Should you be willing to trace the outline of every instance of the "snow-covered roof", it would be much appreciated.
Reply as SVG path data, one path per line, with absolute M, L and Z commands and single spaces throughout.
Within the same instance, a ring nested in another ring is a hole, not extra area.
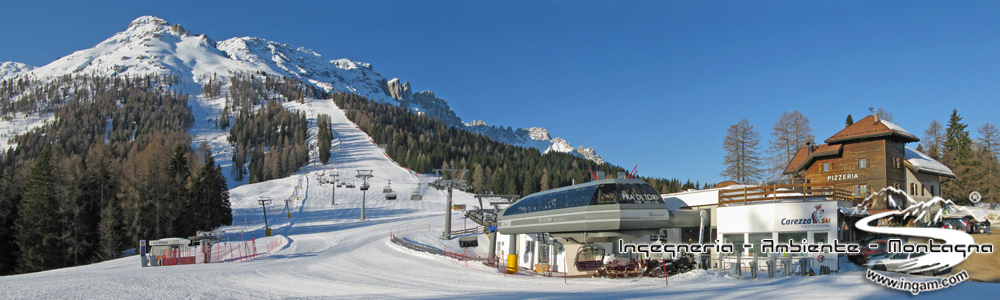
M 894 136 L 899 138 L 903 142 L 918 142 L 919 138 L 893 123 L 877 118 L 873 115 L 869 115 L 861 120 L 844 128 L 844 129 L 824 141 L 829 144 L 842 143 L 851 140 L 874 138 L 886 136 Z
M 935 174 L 954 178 L 956 177 L 952 170 L 946 166 L 925 154 L 909 147 L 905 147 L 905 157 L 906 163 L 917 171 L 920 172 Z
M 881 118 L 880 122 L 887 127 L 893 131 L 897 133 L 916 138 L 916 136 L 903 129 L 903 128 L 895 124 Z

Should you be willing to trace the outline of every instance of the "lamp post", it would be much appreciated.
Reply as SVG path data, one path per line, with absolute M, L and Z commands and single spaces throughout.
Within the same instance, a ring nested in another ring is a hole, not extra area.
M 365 221 L 365 198 L 366 192 L 369 187 L 367 183 L 367 179 L 373 177 L 372 172 L 374 170 L 357 170 L 358 174 L 355 177 L 360 178 L 364 181 L 363 182 L 359 189 L 363 192 L 362 203 L 362 207 L 360 219 Z

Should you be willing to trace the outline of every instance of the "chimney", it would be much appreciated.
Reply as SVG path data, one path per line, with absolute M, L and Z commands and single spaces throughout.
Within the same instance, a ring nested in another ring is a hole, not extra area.
M 806 145 L 808 153 L 809 154 L 811 155 L 812 154 L 814 149 L 813 147 L 813 143 L 811 142 L 807 142 Z
M 597 180 L 601 180 L 605 179 L 605 172 L 603 171 L 597 171 L 596 174 Z

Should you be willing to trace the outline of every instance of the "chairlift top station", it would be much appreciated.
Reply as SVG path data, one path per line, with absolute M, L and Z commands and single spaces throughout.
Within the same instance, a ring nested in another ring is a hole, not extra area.
M 699 211 L 669 211 L 659 193 L 643 180 L 611 178 L 563 187 L 529 195 L 509 206 L 498 214 L 498 231 L 502 234 L 549 233 L 555 236 L 587 232 L 591 237 L 627 235 L 639 236 L 647 234 L 654 234 L 664 228 L 689 227 L 697 227 L 700 221 Z

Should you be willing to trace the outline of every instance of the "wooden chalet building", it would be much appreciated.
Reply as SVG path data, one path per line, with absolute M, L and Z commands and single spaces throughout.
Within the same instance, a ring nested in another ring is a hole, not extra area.
M 898 126 L 874 115 L 869 115 L 825 140 L 825 144 L 819 145 L 809 144 L 798 151 L 784 171 L 784 174 L 793 176 L 794 181 L 808 185 L 817 184 L 834 186 L 838 190 L 844 190 L 851 194 L 855 204 L 860 204 L 866 197 L 887 187 L 893 187 L 911 196 L 914 200 L 923 201 L 940 195 L 940 184 L 943 178 L 955 178 L 954 173 L 950 169 L 925 154 L 910 148 L 905 144 L 920 141 L 917 137 Z M 876 201 L 870 209 L 889 209 L 886 201 Z

